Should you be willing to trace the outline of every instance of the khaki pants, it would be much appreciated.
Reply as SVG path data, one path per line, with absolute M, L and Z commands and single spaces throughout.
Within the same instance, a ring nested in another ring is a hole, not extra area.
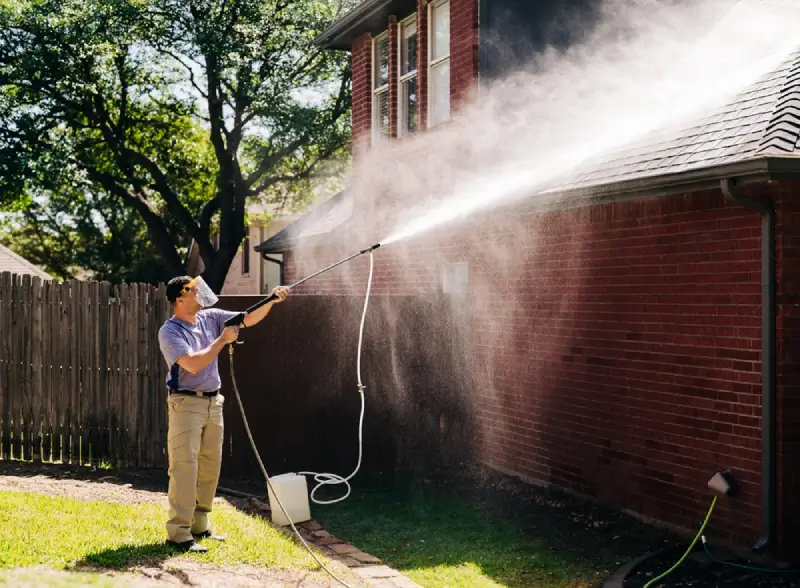
M 219 393 L 216 397 L 207 398 L 184 395 L 172 395 L 168 396 L 169 518 L 166 524 L 168 540 L 179 543 L 192 540 L 192 533 L 202 533 L 210 530 L 208 518 L 216 492 L 221 466 L 223 439 L 223 411 L 224 397 Z

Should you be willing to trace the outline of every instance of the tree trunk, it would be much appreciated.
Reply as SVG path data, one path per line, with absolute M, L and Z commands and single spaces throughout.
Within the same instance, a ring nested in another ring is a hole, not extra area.
M 222 290 L 230 266 L 237 253 L 238 247 L 223 247 L 221 244 L 219 249 L 212 264 L 206 267 L 202 275 L 203 279 L 216 294 L 220 294 Z

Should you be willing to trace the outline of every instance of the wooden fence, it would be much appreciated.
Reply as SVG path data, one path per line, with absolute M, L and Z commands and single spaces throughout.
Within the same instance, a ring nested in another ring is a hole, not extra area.
M 109 283 L 81 282 L 59 283 L 25 275 L 2 273 L 0 277 L 0 454 L 1 458 L 85 464 L 106 462 L 115 467 L 165 467 L 166 413 L 164 390 L 167 370 L 157 342 L 158 329 L 171 312 L 163 288 L 140 284 L 128 284 L 112 287 Z
M 79 282 L 61 283 L 5 273 L 0 274 L 0 458 L 93 465 L 107 464 L 116 468 L 167 468 L 167 367 L 157 343 L 158 330 L 171 313 L 164 286 Z M 360 407 L 356 386 L 355 362 L 362 297 L 298 297 L 269 318 L 268 328 L 244 330 L 242 347 L 237 347 L 237 378 L 257 444 L 270 471 L 293 471 L 299 467 L 344 473 L 351 468 Z M 371 300 L 363 356 L 363 375 L 369 391 L 362 470 L 388 471 L 394 468 L 458 460 L 469 451 L 470 424 L 466 374 L 450 301 L 423 297 L 376 296 Z M 260 476 L 230 385 L 231 377 L 227 354 L 222 354 L 219 365 L 225 402 L 224 476 Z M 219 307 L 241 311 L 259 298 L 230 296 L 221 298 Z

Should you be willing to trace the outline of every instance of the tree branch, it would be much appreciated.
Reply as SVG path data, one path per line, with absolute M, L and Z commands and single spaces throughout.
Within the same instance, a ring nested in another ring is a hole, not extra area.
M 205 204 L 201 212 L 200 219 L 200 229 L 203 234 L 210 235 L 210 227 L 213 216 L 219 209 L 219 200 L 216 196 Z
M 162 220 L 153 210 L 149 202 L 139 194 L 135 194 L 121 185 L 116 178 L 86 165 L 85 169 L 91 179 L 103 187 L 108 193 L 118 197 L 138 212 L 144 221 L 154 245 L 159 249 L 170 271 L 176 275 L 184 271 L 183 263 Z

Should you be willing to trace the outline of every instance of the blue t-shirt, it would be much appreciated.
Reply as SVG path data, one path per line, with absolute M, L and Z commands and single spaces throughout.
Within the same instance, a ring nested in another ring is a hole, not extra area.
M 160 348 L 170 370 L 179 358 L 188 353 L 200 351 L 211 345 L 220 335 L 224 328 L 224 322 L 238 313 L 214 308 L 198 311 L 195 324 L 188 323 L 173 316 L 165 322 L 160 329 L 158 335 Z M 221 386 L 221 381 L 218 370 L 218 359 L 216 358 L 204 369 L 196 374 L 192 374 L 177 365 L 178 380 L 177 389 L 207 392 L 218 390 Z M 171 371 L 166 380 L 168 387 L 173 376 Z

